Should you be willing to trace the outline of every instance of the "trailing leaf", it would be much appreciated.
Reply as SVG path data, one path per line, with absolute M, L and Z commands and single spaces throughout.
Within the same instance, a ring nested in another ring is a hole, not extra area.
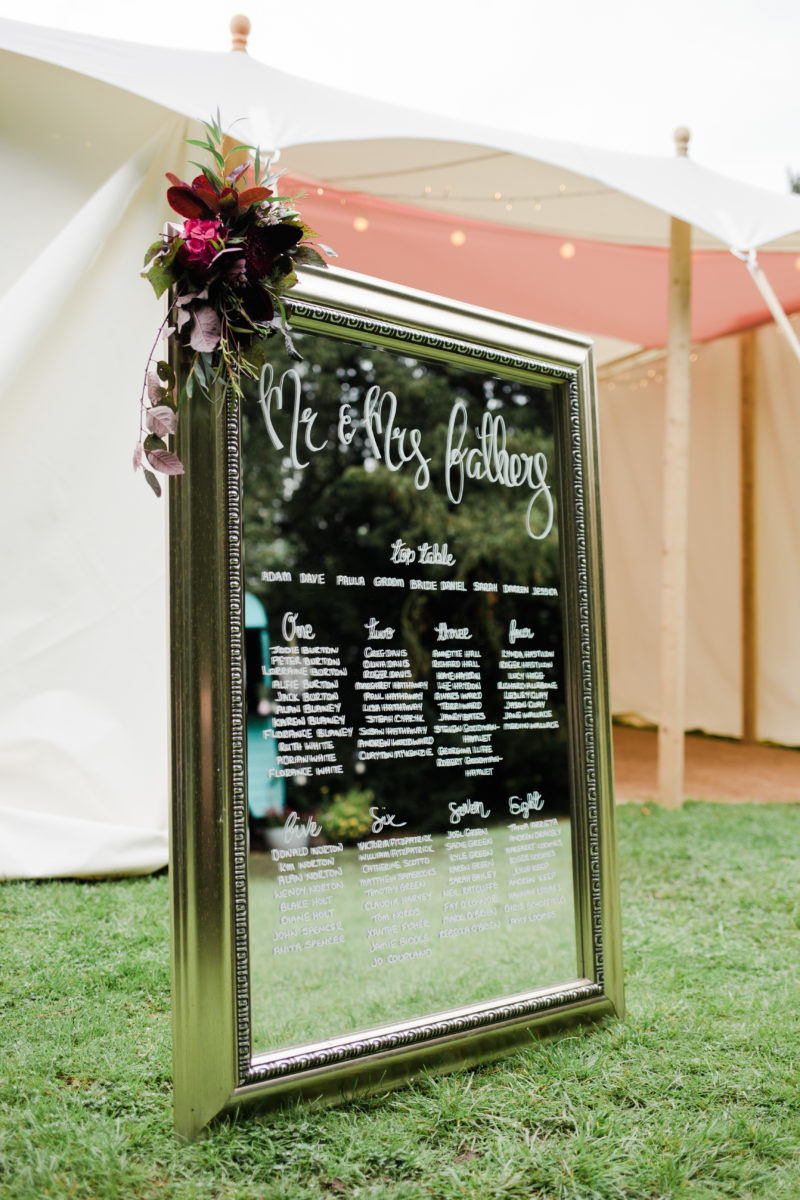
M 164 400 L 166 393 L 166 389 L 164 388 L 155 371 L 151 371 L 147 377 L 147 396 L 151 405 L 155 405 L 160 403 Z
M 164 474 L 171 475 L 178 475 L 184 473 L 184 468 L 178 457 L 173 453 L 167 450 L 156 450 L 146 454 L 147 460 L 154 469 Z
M 148 484 L 154 492 L 156 496 L 160 498 L 162 494 L 162 488 L 155 474 L 145 468 L 144 473 L 144 477 Z
M 163 360 L 159 360 L 156 364 L 156 372 L 158 376 L 170 390 L 174 388 L 176 381 L 176 376 L 174 371 L 170 364 Z
M 208 305 L 204 305 L 192 311 L 193 322 L 190 334 L 190 344 L 193 349 L 200 351 L 214 351 L 219 344 L 221 331 L 220 319 L 212 307 Z
M 197 379 L 201 386 L 206 386 L 206 379 L 205 364 L 202 358 L 199 354 L 194 360 L 193 369 L 193 374 Z
M 152 433 L 164 438 L 174 434 L 177 426 L 177 412 L 172 408 L 163 404 L 151 408 L 146 412 L 145 419 L 147 427 Z

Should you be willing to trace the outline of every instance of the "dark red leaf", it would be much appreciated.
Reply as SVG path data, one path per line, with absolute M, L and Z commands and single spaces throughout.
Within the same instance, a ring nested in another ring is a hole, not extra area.
M 217 194 L 210 181 L 203 173 L 194 178 L 191 185 L 193 189 L 205 192 L 209 192 L 213 195 Z
M 167 198 L 169 205 L 181 216 L 194 219 L 209 219 L 214 217 L 219 209 L 218 199 L 211 193 L 200 194 L 192 188 L 175 186 L 168 189 Z M 216 200 L 216 207 L 211 206 Z
M 272 195 L 272 190 L 261 187 L 255 187 L 242 191 L 239 195 L 239 203 L 240 209 L 244 209 L 257 202 L 265 200 Z

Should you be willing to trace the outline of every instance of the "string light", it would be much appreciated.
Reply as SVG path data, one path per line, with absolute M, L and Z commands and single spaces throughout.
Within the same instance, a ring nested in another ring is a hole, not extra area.
M 512 207 L 513 207 L 511 202 L 507 202 L 505 206 L 505 210 L 509 212 L 512 211 Z
M 499 201 L 502 197 L 502 193 L 498 191 L 494 193 L 494 199 Z
M 365 232 L 369 226 L 368 220 L 363 216 L 357 216 L 353 222 L 353 228 L 358 232 Z
M 606 392 L 618 390 L 632 392 L 652 386 L 657 391 L 647 399 L 659 399 L 658 387 L 665 385 L 665 355 L 663 351 L 646 350 L 631 356 L 598 367 L 598 382 Z M 690 352 L 690 359 L 692 363 L 699 361 L 703 355 L 702 346 Z
M 466 235 L 462 230 L 458 229 L 451 232 L 450 239 L 451 244 L 457 247 L 463 246 L 466 241 Z
M 569 260 L 575 257 L 576 253 L 576 247 L 570 242 L 564 242 L 559 249 L 559 253 L 562 259 Z
M 317 195 L 321 196 L 324 195 L 324 190 L 322 187 L 318 187 L 316 190 Z
M 563 194 L 566 190 L 566 185 L 564 184 L 560 184 L 559 187 L 559 192 Z

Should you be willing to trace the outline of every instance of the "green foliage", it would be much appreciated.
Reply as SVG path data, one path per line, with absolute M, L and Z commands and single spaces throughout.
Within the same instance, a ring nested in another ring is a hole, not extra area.
M 370 807 L 374 801 L 374 794 L 370 791 L 353 788 L 343 794 L 336 794 L 328 804 L 317 813 L 317 819 L 326 837 L 332 840 L 350 843 L 356 842 L 369 831 L 371 824 Z
M 273 629 L 279 625 L 279 614 L 302 603 L 304 617 L 320 632 L 322 643 L 338 646 L 351 679 L 358 675 L 364 643 L 363 614 L 352 590 L 345 587 L 306 588 L 300 596 L 296 581 L 300 570 L 322 572 L 332 581 L 340 573 L 371 579 L 399 573 L 389 562 L 389 549 L 399 536 L 411 547 L 428 540 L 456 550 L 457 565 L 446 575 L 464 584 L 464 593 L 444 595 L 406 589 L 371 589 L 369 614 L 402 633 L 414 679 L 430 677 L 433 630 L 439 620 L 474 630 L 471 646 L 481 649 L 484 664 L 497 663 L 511 616 L 535 623 L 538 648 L 555 650 L 557 674 L 563 673 L 560 598 L 539 596 L 529 611 L 521 598 L 473 590 L 474 583 L 504 581 L 537 588 L 559 585 L 560 555 L 557 523 L 546 538 L 534 541 L 525 533 L 526 489 L 501 488 L 487 479 L 467 479 L 463 503 L 450 502 L 444 484 L 448 424 L 455 398 L 465 400 L 472 428 L 479 425 L 486 410 L 504 417 L 509 452 L 545 454 L 556 478 L 552 388 L 521 384 L 477 371 L 472 364 L 445 364 L 318 335 L 295 335 L 305 361 L 293 365 L 275 340 L 259 347 L 277 382 L 292 366 L 301 380 L 301 406 L 315 412 L 311 441 L 325 451 L 303 453 L 301 471 L 287 468 L 289 413 L 275 413 L 285 448 L 278 453 L 269 438 L 255 391 L 248 391 L 242 408 L 245 586 L 264 603 Z M 435 790 L 441 815 L 449 801 L 463 799 L 463 778 L 412 759 L 370 763 L 367 776 L 358 776 L 355 761 L 343 762 L 346 787 L 367 786 L 419 829 L 432 829 L 437 818 L 429 799 Z M 476 801 L 507 786 L 507 794 L 547 788 L 551 811 L 565 811 L 568 800 L 564 726 L 559 730 L 538 730 L 534 762 L 523 739 L 497 734 L 505 775 L 469 781 Z M 373 387 L 398 398 L 398 426 L 421 428 L 432 483 L 422 490 L 415 485 L 415 461 L 394 472 L 376 458 L 362 423 L 357 420 Z M 484 694 L 486 721 L 500 723 L 499 673 L 486 673 Z M 346 454 L 341 451 L 338 427 L 342 402 L 351 405 L 353 438 Z M 321 804 L 317 781 L 310 779 L 301 796 L 288 794 L 290 807 L 305 808 Z M 262 573 L 277 569 L 292 571 L 296 582 L 263 584 Z M 437 719 L 432 686 L 424 705 L 429 728 Z M 344 700 L 348 725 L 358 726 L 359 707 Z

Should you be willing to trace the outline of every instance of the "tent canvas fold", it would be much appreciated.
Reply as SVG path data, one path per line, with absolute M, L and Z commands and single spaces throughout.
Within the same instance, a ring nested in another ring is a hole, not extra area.
M 281 152 L 281 161 L 305 187 L 304 216 L 340 252 L 342 265 L 549 324 L 613 337 L 614 352 L 664 345 L 666 324 L 666 248 L 673 215 L 694 225 L 694 338 L 710 338 L 769 317 L 746 269 L 728 251 L 760 248 L 759 259 L 785 308 L 800 308 L 800 197 L 777 196 L 725 180 L 687 160 L 640 158 L 474 127 L 312 84 L 236 54 L 200 55 L 79 37 L 0 20 L 3 161 L 7 177 L 24 181 L 24 202 L 15 208 L 15 233 L 0 264 L 0 293 L 13 357 L 0 377 L 2 479 L 14 518 L 3 540 L 11 570 L 0 584 L 3 615 L 0 737 L 0 822 L 20 833 L 0 849 L 0 874 L 56 875 L 147 870 L 166 861 L 166 648 L 163 511 L 127 469 L 137 430 L 136 401 L 159 313 L 139 275 L 142 253 L 169 214 L 164 195 L 163 172 L 191 173 L 181 138 L 219 102 L 228 119 L 247 118 L 237 130 Z M 44 769 L 71 713 L 82 713 L 88 738 L 76 742 L 73 768 Z M 799 672 L 772 655 L 761 687 L 794 703 Z M 606 446 L 604 475 L 622 480 L 631 468 L 623 438 Z M 610 611 L 633 582 L 630 559 L 625 576 L 611 581 Z M 126 853 L 99 826 L 138 830 Z M 773 736 L 775 705 L 768 697 L 761 736 Z M 43 829 L 61 830 L 44 857 L 37 844 Z M 787 522 L 799 519 L 792 496 L 783 507 Z M 368 229 L 358 232 L 352 221 L 363 210 Z M 450 240 L 454 227 L 467 235 L 459 247 Z M 85 836 L 85 821 L 99 822 L 93 838 Z M 636 692 L 623 672 L 626 701 Z

